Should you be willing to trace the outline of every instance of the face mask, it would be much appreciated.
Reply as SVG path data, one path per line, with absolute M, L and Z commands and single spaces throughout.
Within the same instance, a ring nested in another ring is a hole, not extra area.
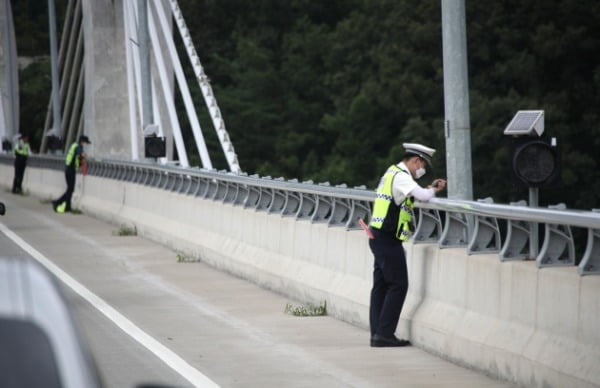
M 425 175 L 426 171 L 424 168 L 421 167 L 417 169 L 415 173 L 415 178 L 418 179 Z

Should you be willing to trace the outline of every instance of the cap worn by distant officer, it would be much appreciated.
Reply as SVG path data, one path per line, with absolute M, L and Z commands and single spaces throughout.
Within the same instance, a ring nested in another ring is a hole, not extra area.
M 405 148 L 407 155 L 415 155 L 425 160 L 430 167 L 432 166 L 432 159 L 433 155 L 436 151 L 436 150 L 426 146 L 420 144 L 414 143 L 403 143 L 403 147 Z
M 90 140 L 89 139 L 86 135 L 81 135 L 79 138 L 79 143 L 82 143 L 91 144 Z

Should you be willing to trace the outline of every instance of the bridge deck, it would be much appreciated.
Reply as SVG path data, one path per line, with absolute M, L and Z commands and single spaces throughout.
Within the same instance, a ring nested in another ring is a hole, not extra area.
M 49 205 L 33 197 L 13 196 L 7 193 L 1 196 L 7 207 L 7 214 L 0 221 L 32 247 L 54 263 L 89 291 L 101 298 L 134 324 L 218 385 L 225 387 L 502 387 L 510 385 L 440 359 L 415 347 L 378 349 L 369 348 L 369 332 L 329 317 L 296 317 L 283 313 L 286 303 L 298 303 L 243 280 L 218 271 L 200 262 L 178 262 L 177 251 L 137 236 L 120 237 L 113 234 L 120 228 L 83 215 L 55 214 Z M 108 387 L 125 387 L 147 380 L 186 386 L 193 386 L 128 335 L 79 296 L 68 289 L 67 294 Z M 0 251 L 2 256 L 28 256 L 21 248 L 0 232 Z M 174 358 L 163 352 L 158 355 L 169 361 Z

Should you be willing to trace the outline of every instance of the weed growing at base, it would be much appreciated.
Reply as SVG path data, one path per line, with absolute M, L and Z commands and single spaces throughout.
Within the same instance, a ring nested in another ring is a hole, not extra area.
M 286 303 L 284 313 L 289 314 L 296 316 L 323 316 L 327 315 L 326 301 L 323 301 L 319 306 L 309 303 L 302 305 L 298 306 L 294 306 L 290 303 Z
M 118 230 L 113 232 L 113 235 L 120 236 L 137 236 L 137 229 L 135 226 L 131 227 L 129 227 L 126 225 L 122 224 Z

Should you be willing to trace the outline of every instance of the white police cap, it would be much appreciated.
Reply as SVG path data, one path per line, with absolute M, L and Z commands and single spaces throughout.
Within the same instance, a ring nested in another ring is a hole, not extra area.
M 431 159 L 436 150 L 426 146 L 420 144 L 414 143 L 403 143 L 403 147 L 405 148 L 407 154 L 417 155 L 427 161 L 430 166 L 433 165 Z

